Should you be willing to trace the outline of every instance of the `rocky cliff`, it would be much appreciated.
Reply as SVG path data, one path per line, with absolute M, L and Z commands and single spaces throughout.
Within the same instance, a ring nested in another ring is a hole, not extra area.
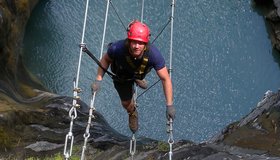
M 280 51 L 280 35 L 279 31 L 280 27 L 280 1 L 278 0 L 271 0 L 267 1 L 263 0 L 256 0 L 258 5 L 259 4 L 260 4 L 262 9 L 263 9 L 263 14 L 266 20 L 266 21 L 269 25 L 269 31 L 270 37 L 272 44 L 273 48 L 277 50 L 278 51 Z
M 31 157 L 36 157 L 54 159 L 63 159 L 63 155 L 65 143 L 65 137 L 69 132 L 69 126 L 71 119 L 69 115 L 69 111 L 72 107 L 72 98 L 53 94 L 48 92 L 25 68 L 21 58 L 21 46 L 26 23 L 31 12 L 38 0 L 0 0 L 0 115 L 0 159 L 25 159 Z M 276 159 L 280 159 L 280 143 L 279 139 L 280 113 L 280 92 L 275 93 L 268 91 L 256 106 L 254 110 L 238 122 L 228 125 L 222 132 L 206 142 L 198 144 L 185 140 L 177 141 L 173 145 L 173 159 L 206 160 L 232 159 L 237 160 Z M 87 159 L 94 159 L 98 160 L 109 159 L 115 160 L 120 159 L 130 159 L 129 150 L 129 143 L 130 137 L 126 137 L 113 130 L 100 113 L 94 112 L 94 118 L 90 126 L 90 133 L 85 154 Z M 137 137 L 137 151 L 133 159 L 168 159 L 169 143 L 157 141 L 143 137 Z M 84 141 L 85 126 L 87 125 L 88 115 L 88 106 L 79 100 L 81 107 L 77 109 L 77 117 L 74 121 L 73 126 L 73 137 L 74 143 L 72 151 L 72 159 L 79 159 L 81 154 Z M 257 4 L 261 5 L 264 10 L 265 16 L 272 29 L 271 35 L 272 44 L 276 49 L 280 49 L 280 44 L 277 34 L 279 30 L 278 23 L 280 19 L 278 15 L 278 1 L 256 0 Z
M 0 75 L 1 73 L 0 82 L 1 92 L 10 97 L 16 101 L 23 102 L 27 100 L 36 96 L 37 94 L 34 90 L 34 88 L 44 90 L 44 87 L 33 78 L 27 71 L 22 63 L 21 48 L 23 38 L 26 24 L 32 10 L 36 4 L 38 0 L 27 0 L 19 1 L 1 0 L 0 3 L 0 59 Z

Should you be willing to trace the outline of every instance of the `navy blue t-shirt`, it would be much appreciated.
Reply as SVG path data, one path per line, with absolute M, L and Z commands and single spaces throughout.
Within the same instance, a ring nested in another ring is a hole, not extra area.
M 110 44 L 110 45 L 107 51 L 107 53 L 112 60 L 113 60 L 113 64 L 111 66 L 112 72 L 113 72 L 118 76 L 122 78 L 133 78 L 135 74 L 135 70 L 128 62 L 127 58 L 128 56 L 130 57 L 130 61 L 138 68 L 142 63 L 142 58 L 140 59 L 135 59 L 129 56 L 129 50 L 128 49 L 125 45 L 125 40 L 121 40 Z M 145 54 L 148 58 L 148 63 L 147 63 L 145 71 L 148 72 L 153 68 L 156 70 L 159 70 L 165 67 L 165 61 L 162 55 L 158 49 L 152 44 L 150 44 L 149 47 L 148 51 L 145 51 L 144 56 Z

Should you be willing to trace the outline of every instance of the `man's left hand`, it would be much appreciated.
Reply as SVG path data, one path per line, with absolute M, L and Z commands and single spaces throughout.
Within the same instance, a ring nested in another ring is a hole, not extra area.
M 98 92 L 99 91 L 101 87 L 100 88 L 101 84 L 101 80 L 95 80 L 92 85 L 91 88 L 92 88 L 92 92 Z

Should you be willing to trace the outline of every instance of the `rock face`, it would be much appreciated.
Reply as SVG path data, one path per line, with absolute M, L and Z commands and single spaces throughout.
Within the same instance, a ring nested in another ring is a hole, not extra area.
M 77 117 L 73 119 L 73 127 L 70 133 L 71 117 L 74 115 L 68 112 L 72 108 L 72 98 L 53 94 L 48 92 L 25 68 L 21 60 L 21 46 L 26 22 L 33 8 L 36 4 L 38 0 L 0 0 L 0 115 L 0 159 L 25 159 L 31 157 L 47 157 L 53 159 L 58 158 L 63 159 L 64 148 L 66 145 L 66 151 L 70 151 L 70 143 L 65 144 L 65 139 L 66 135 L 71 136 L 74 143 L 71 158 L 80 159 L 84 142 L 84 137 L 88 136 L 85 154 L 86 159 L 94 159 L 99 160 L 110 159 L 114 160 L 125 159 L 130 159 L 130 137 L 126 137 L 116 132 L 99 113 L 93 112 L 94 117 L 90 126 L 89 134 L 85 134 L 88 118 L 89 106 L 79 100 L 80 108 L 76 108 L 77 112 Z M 229 125 L 222 132 L 206 142 L 198 144 L 185 140 L 179 141 L 173 144 L 172 159 L 177 160 L 187 159 L 190 160 L 217 160 L 222 159 L 245 160 L 280 159 L 280 143 L 279 139 L 280 113 L 280 92 L 275 93 L 268 91 L 253 111 L 239 121 Z M 169 159 L 169 144 L 142 137 L 137 137 L 137 149 L 133 159 Z M 273 46 L 277 49 L 280 49 L 279 39 L 277 34 L 279 30 L 278 25 L 280 19 L 278 15 L 278 9 L 279 1 L 255 0 L 256 3 L 261 5 L 268 10 L 266 17 L 271 24 L 274 32 L 272 32 L 275 37 L 271 38 Z
M 240 147 L 245 148 L 249 148 L 262 151 L 267 154 L 275 155 L 280 156 L 279 148 L 280 146 L 280 141 L 279 137 L 280 133 L 279 129 L 280 115 L 280 92 L 276 93 L 273 93 L 269 90 L 265 95 L 263 99 L 258 104 L 256 108 L 249 114 L 239 121 L 232 124 L 223 130 L 221 134 L 214 137 L 208 142 L 222 143 L 227 145 L 231 145 Z
M 38 0 L 24 0 L 20 1 L 12 0 L 0 0 L 0 56 L 0 75 L 1 73 L 0 82 L 1 92 L 15 100 L 21 102 L 28 101 L 29 98 L 33 98 L 38 94 L 32 90 L 34 89 L 32 88 L 43 89 L 45 88 L 37 82 L 29 74 L 22 63 L 21 48 L 23 38 L 24 34 L 25 26 L 32 10 L 36 4 Z
M 270 37 L 272 44 L 273 48 L 277 50 L 278 51 L 280 51 L 280 15 L 280 0 L 255 0 L 256 5 L 263 9 L 263 13 L 265 18 L 269 25 L 270 33 Z
M 197 144 L 190 141 L 184 140 L 179 141 L 173 144 L 173 155 L 172 159 L 177 160 L 187 159 L 194 160 L 216 160 L 223 159 L 246 160 L 270 159 L 275 160 L 280 158 L 279 143 L 279 132 L 278 128 L 280 120 L 280 92 L 274 93 L 268 92 L 252 112 L 239 121 L 230 125 L 219 134 L 208 141 L 200 144 Z M 72 98 L 49 94 L 44 96 L 53 98 L 44 99 L 44 103 L 41 103 L 41 107 L 33 106 L 26 106 L 18 105 L 8 112 L 1 112 L 0 121 L 1 130 L 0 139 L 1 148 L 0 151 L 0 159 L 25 159 L 31 157 L 43 157 L 58 154 L 63 157 L 65 137 L 69 132 L 70 118 L 68 112 L 72 105 Z M 94 112 L 95 117 L 90 126 L 90 136 L 87 142 L 85 157 L 89 159 L 103 160 L 109 158 L 113 160 L 126 159 L 130 159 L 129 144 L 130 137 L 126 137 L 121 135 L 111 128 L 100 114 Z M 168 143 L 153 140 L 141 137 L 137 137 L 137 148 L 134 160 L 155 159 L 168 159 L 169 147 Z M 80 158 L 84 141 L 85 126 L 87 125 L 88 115 L 88 106 L 80 101 L 81 106 L 77 111 L 77 117 L 74 121 L 72 131 L 74 139 L 72 158 Z

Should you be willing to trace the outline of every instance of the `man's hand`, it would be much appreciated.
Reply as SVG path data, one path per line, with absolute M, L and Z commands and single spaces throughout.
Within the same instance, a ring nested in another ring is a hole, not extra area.
M 173 120 L 175 119 L 175 109 L 173 105 L 167 105 L 166 108 L 166 117 L 168 121 L 170 118 Z
M 92 92 L 98 92 L 100 90 L 101 86 L 101 80 L 95 80 L 92 84 L 91 86 L 92 90 Z

